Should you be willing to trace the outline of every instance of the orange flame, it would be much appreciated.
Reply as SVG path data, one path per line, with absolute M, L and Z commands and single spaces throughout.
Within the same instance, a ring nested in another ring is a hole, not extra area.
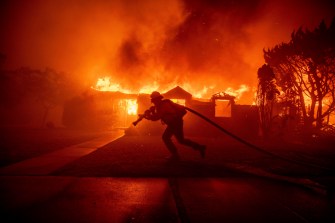
M 130 94 L 144 93 L 149 94 L 153 91 L 159 90 L 163 92 L 169 90 L 178 85 L 180 86 L 192 94 L 194 98 L 203 99 L 211 97 L 210 92 L 214 93 L 215 86 L 205 86 L 200 90 L 195 90 L 191 85 L 187 84 L 183 84 L 179 85 L 179 84 L 172 83 L 168 86 L 169 88 L 161 89 L 160 85 L 156 82 L 151 83 L 153 84 L 143 86 L 138 90 L 136 91 L 125 88 L 118 83 L 112 81 L 111 78 L 106 76 L 106 77 L 99 78 L 95 86 L 91 88 L 100 91 L 110 91 L 114 92 L 118 91 L 123 93 Z M 243 84 L 237 89 L 233 89 L 232 87 L 228 87 L 224 92 L 228 94 L 236 97 L 236 102 L 244 93 L 249 91 L 249 87 Z M 129 104 L 133 104 L 130 101 Z
M 124 89 L 120 84 L 116 83 L 112 83 L 110 77 L 105 77 L 101 78 L 98 78 L 98 80 L 95 87 L 91 87 L 94 89 L 100 91 L 110 91 L 115 92 L 117 91 L 125 93 L 131 93 L 128 89 Z
M 137 113 L 138 103 L 137 105 L 137 100 L 133 99 L 126 99 L 126 103 L 127 113 L 129 115 L 136 115 Z
M 241 97 L 243 93 L 249 91 L 249 87 L 246 85 L 240 85 L 240 88 L 236 90 L 233 90 L 235 89 L 228 87 L 230 88 L 227 88 L 224 92 L 228 94 L 236 97 L 236 101 L 237 100 Z

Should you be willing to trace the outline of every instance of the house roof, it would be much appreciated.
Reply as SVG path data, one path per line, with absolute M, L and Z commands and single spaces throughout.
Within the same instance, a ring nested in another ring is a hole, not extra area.
M 234 99 L 237 97 L 228 94 L 224 92 L 220 92 L 218 93 L 217 93 L 213 95 L 212 96 L 212 100 L 219 99 L 234 101 Z
M 163 95 L 165 98 L 176 99 L 181 99 L 190 100 L 192 98 L 192 94 L 189 93 L 179 86 L 176 87 L 164 93 Z

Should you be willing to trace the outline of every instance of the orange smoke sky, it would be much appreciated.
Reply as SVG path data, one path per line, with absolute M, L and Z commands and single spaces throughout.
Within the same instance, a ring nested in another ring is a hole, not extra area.
M 162 87 L 174 84 L 198 91 L 207 90 L 206 98 L 229 87 L 237 90 L 243 83 L 251 88 L 241 99 L 240 103 L 251 103 L 253 99 L 252 89 L 257 87 L 257 69 L 264 63 L 262 50 L 280 43 L 289 41 L 292 31 L 302 26 L 312 29 L 323 19 L 330 22 L 335 12 L 332 1 L 256 0 L 205 0 L 115 0 L 111 1 L 107 0 L 6 0 L 1 2 L 1 35 L 0 54 L 7 56 L 2 66 L 7 69 L 13 69 L 23 66 L 40 69 L 50 67 L 73 76 L 84 87 L 93 86 L 99 77 L 110 76 L 112 80 L 121 84 L 124 88 L 137 89 L 144 85 L 155 84 Z

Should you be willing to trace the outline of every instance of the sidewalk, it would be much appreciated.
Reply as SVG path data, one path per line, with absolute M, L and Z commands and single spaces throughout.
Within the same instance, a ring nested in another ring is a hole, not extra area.
M 47 175 L 65 165 L 96 150 L 100 147 L 117 139 L 124 135 L 124 130 L 114 130 L 109 135 L 101 137 L 79 144 L 71 146 L 40 156 L 36 157 L 1 168 L 0 169 L 0 175 L 10 176 L 31 175 Z

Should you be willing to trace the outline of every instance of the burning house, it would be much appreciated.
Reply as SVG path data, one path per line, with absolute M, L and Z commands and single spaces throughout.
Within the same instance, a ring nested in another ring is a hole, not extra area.
M 116 128 L 125 128 L 137 114 L 137 95 L 133 94 L 127 94 L 119 92 L 97 91 L 92 88 L 81 95 L 73 98 L 64 105 L 63 118 L 63 124 L 68 127 L 73 128 L 101 128 L 105 129 Z
M 91 89 L 81 96 L 73 99 L 66 104 L 64 108 L 63 121 L 65 125 L 69 127 L 110 128 L 132 128 L 131 123 L 137 119 L 137 115 L 142 113 L 152 105 L 150 99 L 150 94 L 146 93 L 135 94 L 116 91 L 99 91 Z M 218 93 L 214 95 L 209 99 L 193 98 L 193 95 L 178 86 L 161 94 L 166 98 L 197 111 L 220 125 L 228 130 L 245 137 L 251 136 L 252 137 L 256 136 L 258 132 L 258 114 L 256 106 L 248 105 L 239 105 L 235 103 L 235 97 L 225 93 Z M 220 134 L 216 129 L 194 114 L 185 115 L 185 130 L 188 135 L 202 135 L 207 136 Z M 160 122 L 148 122 L 144 121 L 136 127 L 139 132 L 146 134 L 153 134 L 163 127 Z

